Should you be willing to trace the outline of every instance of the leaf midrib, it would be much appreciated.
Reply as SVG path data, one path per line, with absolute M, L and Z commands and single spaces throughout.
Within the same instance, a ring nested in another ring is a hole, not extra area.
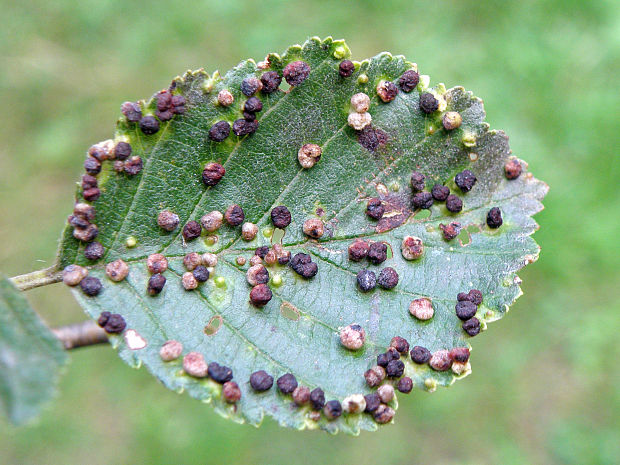
M 295 87 L 291 87 L 275 104 L 265 111 L 257 120 L 260 128 L 260 123 L 264 122 L 268 115 L 291 95 Z M 241 144 L 246 138 L 250 137 L 250 134 L 239 139 L 234 147 L 227 157 L 222 166 L 226 168 L 229 162 L 231 162 L 241 146 Z M 195 217 L 197 211 L 206 196 L 213 187 L 207 187 L 204 192 L 200 195 L 191 212 L 187 219 Z M 162 246 L 159 253 L 165 253 L 171 245 L 177 241 L 181 234 L 179 231 L 172 239 L 170 242 Z M 325 57 L 318 66 L 313 69 L 308 77 L 308 80 L 312 74 L 318 72 L 327 61 L 328 57 Z

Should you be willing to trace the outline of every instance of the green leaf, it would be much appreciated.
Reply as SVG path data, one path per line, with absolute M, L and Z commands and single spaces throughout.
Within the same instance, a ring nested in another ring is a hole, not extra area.
M 68 358 L 59 341 L 37 315 L 23 296 L 8 279 L 0 275 L 0 404 L 13 424 L 23 424 L 36 417 L 55 393 L 61 367 L 67 362 Z
M 174 79 L 171 90 L 186 99 L 186 113 L 161 124 L 158 134 L 146 135 L 122 116 L 118 122 L 114 140 L 127 140 L 144 162 L 144 170 L 133 177 L 113 171 L 113 161 L 106 161 L 98 177 L 102 195 L 94 204 L 105 257 L 94 265 L 82 256 L 83 246 L 66 229 L 58 255 L 61 266 L 79 262 L 105 284 L 100 296 L 87 298 L 76 287 L 75 296 L 94 319 L 103 311 L 119 312 L 148 345 L 132 351 L 122 336 L 111 337 L 122 358 L 132 366 L 144 365 L 169 388 L 212 404 L 219 413 L 236 421 L 259 425 L 265 414 L 287 427 L 358 433 L 360 429 L 375 430 L 378 424 L 367 414 L 344 415 L 335 421 L 309 419 L 309 407 L 299 408 L 274 388 L 264 393 L 254 393 L 247 382 L 251 373 L 262 368 L 275 377 L 291 371 L 304 386 L 324 389 L 327 400 L 370 391 L 362 375 L 397 335 L 433 351 L 470 345 L 454 309 L 457 293 L 477 287 L 485 296 L 477 314 L 483 325 L 502 317 L 520 293 L 517 271 L 538 256 L 539 248 L 529 236 L 538 228 L 531 216 L 542 209 L 540 201 L 548 188 L 525 170 L 517 180 L 507 181 L 503 166 L 511 156 L 506 134 L 488 128 L 481 100 L 459 87 L 448 90 L 441 83 L 427 90 L 428 76 L 421 76 L 420 83 L 411 93 L 400 92 L 391 103 L 381 103 L 375 90 L 381 79 L 397 82 L 402 73 L 418 66 L 388 52 L 358 63 L 351 78 L 338 75 L 339 62 L 351 54 L 343 41 L 311 39 L 280 56 L 272 54 L 261 64 L 246 60 L 222 77 L 217 72 L 210 76 L 201 70 Z M 216 121 L 241 119 L 241 107 L 246 99 L 239 89 L 244 78 L 282 69 L 295 60 L 304 60 L 312 70 L 303 84 L 269 94 L 257 93 L 263 104 L 257 132 L 244 138 L 231 135 L 223 143 L 210 142 L 206 134 Z M 279 241 L 293 254 L 307 252 L 318 265 L 318 273 L 312 280 L 303 279 L 286 266 L 274 265 L 268 271 L 282 278 L 282 285 L 271 284 L 274 297 L 262 310 L 248 303 L 247 265 L 237 265 L 238 256 L 249 261 L 256 247 Z M 243 394 L 236 407 L 222 402 L 220 386 L 211 380 L 198 380 L 183 373 L 181 360 L 163 363 L 158 354 L 161 346 L 168 338 L 183 342 L 184 352 L 199 351 L 207 360 L 230 366 Z M 212 210 L 225 211 L 233 202 L 242 206 L 247 220 L 259 225 L 260 233 L 249 243 L 240 238 L 240 227 L 221 227 L 213 244 L 205 235 L 186 244 L 181 235 L 182 226 Z M 414 169 L 426 174 L 428 190 L 435 183 L 445 183 L 464 200 L 463 213 L 451 215 L 442 203 L 436 203 L 430 211 L 413 211 L 409 179 Z M 351 96 L 361 91 L 371 96 L 372 126 L 387 135 L 387 142 L 369 150 L 360 144 L 356 131 L 347 125 Z M 191 251 L 217 253 L 219 261 L 210 279 L 192 292 L 182 288 L 183 256 Z M 380 266 L 348 261 L 347 249 L 353 238 L 388 242 L 392 256 Z M 395 289 L 361 293 L 356 286 L 356 273 L 364 266 L 378 272 L 387 265 L 397 269 L 401 281 Z M 452 384 L 458 376 L 451 371 L 437 372 L 402 357 L 416 389 L 429 390 Z M 168 256 L 167 284 L 160 295 L 153 297 L 146 292 L 149 275 L 145 263 L 147 255 L 158 252 Z M 364 326 L 367 336 L 365 347 L 355 352 L 341 347 L 338 329 L 353 322 Z M 426 254 L 417 261 L 405 261 L 399 252 L 402 239 L 408 235 L 422 237 Z M 427 322 L 418 321 L 407 311 L 411 300 L 418 297 L 431 297 L 436 315 Z M 310 142 L 322 146 L 322 157 L 314 167 L 302 170 L 297 159 L 298 148 Z M 206 189 L 200 178 L 205 163 L 215 161 L 224 164 L 227 173 L 217 186 Z M 122 257 L 130 266 L 129 278 L 119 284 L 105 278 L 104 264 Z M 271 236 L 270 210 L 277 205 L 286 205 L 293 215 L 291 225 Z M 419 95 L 426 90 L 444 98 L 448 105 L 428 116 L 419 109 Z M 376 224 L 364 214 L 368 197 L 381 197 L 387 207 L 386 217 Z M 167 208 L 181 216 L 181 226 L 170 234 L 157 227 L 157 214 Z M 307 218 L 322 218 L 327 231 L 319 241 L 307 239 L 301 228 Z M 468 167 L 479 179 L 470 193 L 462 194 L 454 184 L 454 175 Z M 439 224 L 458 220 L 466 232 L 450 242 L 443 240 Z M 494 231 L 485 226 L 487 211 L 497 205 L 503 212 L 504 226 Z M 447 110 L 461 113 L 462 126 L 449 132 L 442 128 L 441 117 Z M 236 102 L 227 108 L 217 104 L 217 93 L 224 88 L 233 93 Z M 142 104 L 144 114 L 156 111 L 156 97 Z M 216 331 L 204 329 L 211 323 L 221 323 Z

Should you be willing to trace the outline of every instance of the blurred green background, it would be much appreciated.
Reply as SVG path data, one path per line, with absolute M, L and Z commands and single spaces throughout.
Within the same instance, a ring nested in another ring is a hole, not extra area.
M 357 438 L 283 430 L 268 420 L 261 429 L 229 423 L 199 402 L 168 392 L 144 371 L 129 369 L 105 346 L 75 351 L 56 400 L 35 425 L 15 430 L 0 418 L 0 463 L 240 463 L 244 464 L 341 463 L 521 464 L 526 463 L 608 464 L 620 462 L 620 397 L 618 367 L 620 356 L 620 253 L 616 236 L 620 230 L 620 137 L 620 4 L 616 1 L 438 1 L 425 3 L 390 1 L 237 1 L 169 2 L 0 0 L 0 257 L 0 270 L 12 276 L 51 265 L 59 233 L 69 212 L 84 153 L 91 143 L 111 137 L 121 102 L 150 96 L 188 68 L 225 71 L 245 57 L 261 60 L 268 51 L 280 51 L 313 35 L 346 38 L 356 60 L 387 50 L 407 57 L 435 82 L 464 86 L 485 99 L 489 124 L 510 134 L 513 152 L 528 161 L 534 174 L 551 186 L 535 237 L 542 248 L 541 259 L 522 272 L 524 294 L 506 317 L 474 342 L 473 374 L 449 389 L 403 396 L 396 424 Z M 52 326 L 84 319 L 82 312 L 62 284 L 28 292 L 29 299 Z

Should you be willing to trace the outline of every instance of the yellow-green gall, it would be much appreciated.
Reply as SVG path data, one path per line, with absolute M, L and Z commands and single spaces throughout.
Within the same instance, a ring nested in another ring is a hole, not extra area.
M 279 274 L 275 274 L 272 278 L 271 282 L 273 286 L 277 287 L 281 286 L 283 281 L 281 275 Z
M 476 136 L 473 132 L 466 131 L 463 135 L 461 139 L 464 146 L 468 147 L 472 147 L 476 145 Z
M 336 47 L 333 53 L 334 58 L 339 59 L 339 60 L 344 58 L 346 55 L 346 50 L 343 46 L 340 46 Z

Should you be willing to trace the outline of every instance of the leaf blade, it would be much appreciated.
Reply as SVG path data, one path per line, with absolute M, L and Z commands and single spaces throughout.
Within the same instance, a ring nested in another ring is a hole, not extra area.
M 52 333 L 39 318 L 23 296 L 12 284 L 9 280 L 2 276 L 0 280 L 0 403 L 12 423 L 21 425 L 35 418 L 55 394 L 61 368 L 67 362 L 68 358 L 60 343 Z
M 437 116 L 428 117 L 417 108 L 420 89 L 400 94 L 390 104 L 381 103 L 373 90 L 379 79 L 396 79 L 414 64 L 385 53 L 361 63 L 353 78 L 340 79 L 333 51 L 344 42 L 311 39 L 302 47 L 292 47 L 281 57 L 270 54 L 269 69 L 280 71 L 290 61 L 301 59 L 311 64 L 312 71 L 305 83 L 288 91 L 260 96 L 264 106 L 255 135 L 213 143 L 204 138 L 214 121 L 239 117 L 243 97 L 238 89 L 244 76 L 259 76 L 264 71 L 249 59 L 221 78 L 197 71 L 176 79 L 175 90 L 187 98 L 188 113 L 163 124 L 158 136 L 145 136 L 121 118 L 116 134 L 135 142 L 137 153 L 146 158 L 143 173 L 129 180 L 104 167 L 102 200 L 97 201 L 98 219 L 102 217 L 101 241 L 108 251 L 105 262 L 121 257 L 131 265 L 128 280 L 114 285 L 106 280 L 101 263 L 89 268 L 106 285 L 103 294 L 94 300 L 75 291 L 76 298 L 94 319 L 101 311 L 121 308 L 127 324 L 148 340 L 148 347 L 133 352 L 120 337 L 112 337 L 123 359 L 136 367 L 142 363 L 169 388 L 215 404 L 216 411 L 234 420 L 260 424 L 265 413 L 286 426 L 358 433 L 360 429 L 376 429 L 376 423 L 368 416 L 350 415 L 333 422 L 309 420 L 307 408 L 294 408 L 289 398 L 276 392 L 254 393 L 246 383 L 252 370 L 266 369 L 276 376 L 291 370 L 308 387 L 323 387 L 328 399 L 369 391 L 362 376 L 377 354 L 388 346 L 392 336 L 399 335 L 434 350 L 470 345 L 453 311 L 457 292 L 477 287 L 486 294 L 479 318 L 490 322 L 501 317 L 520 293 L 516 272 L 538 256 L 538 247 L 530 237 L 537 227 L 531 216 L 541 209 L 546 186 L 526 173 L 513 182 L 503 178 L 503 165 L 511 153 L 504 133 L 488 129 L 481 100 L 461 88 L 447 90 L 440 84 L 430 90 L 445 97 L 449 110 L 462 112 L 462 129 L 448 133 L 441 128 Z M 179 214 L 183 224 L 211 210 L 224 211 L 230 203 L 242 204 L 248 221 L 256 222 L 263 232 L 270 227 L 270 208 L 279 204 L 287 205 L 294 218 L 281 243 L 292 253 L 310 253 L 319 264 L 319 275 L 307 282 L 284 266 L 270 268 L 282 278 L 282 286 L 272 286 L 275 298 L 261 311 L 249 305 L 245 269 L 236 260 L 240 255 L 248 261 L 257 245 L 270 245 L 270 238 L 260 233 L 250 244 L 240 240 L 239 231 L 224 225 L 214 245 L 201 238 L 188 244 L 180 239 L 180 230 L 164 234 L 154 221 L 158 212 L 169 207 Z M 180 361 L 163 363 L 156 350 L 169 337 L 183 341 L 186 351 L 197 350 L 211 360 L 231 366 L 244 394 L 236 409 L 222 401 L 219 385 L 211 381 L 197 380 L 182 374 Z M 452 177 L 465 167 L 473 170 L 480 181 L 464 198 L 465 209 L 457 218 L 440 205 L 433 206 L 430 218 L 423 218 L 410 207 L 409 174 L 419 168 L 434 182 L 444 182 L 457 192 Z M 394 256 L 383 265 L 396 267 L 402 281 L 395 290 L 361 294 L 355 288 L 355 275 L 362 265 L 348 262 L 346 248 L 354 237 L 389 242 Z M 370 95 L 373 125 L 388 134 L 387 145 L 371 151 L 361 146 L 358 134 L 346 125 L 351 95 L 362 90 Z M 217 253 L 220 260 L 214 274 L 225 281 L 225 287 L 218 287 L 212 278 L 193 293 L 182 290 L 183 256 L 191 251 Z M 169 259 L 168 283 L 159 297 L 147 296 L 145 256 L 162 251 Z M 461 376 L 408 363 L 405 371 L 419 389 L 433 389 L 425 383 L 448 385 Z M 340 347 L 338 328 L 357 321 L 367 328 L 367 346 L 356 354 Z M 381 196 L 393 209 L 394 219 L 378 225 L 369 221 L 364 213 L 367 196 Z M 433 297 L 437 314 L 430 323 L 416 322 L 406 311 L 411 299 L 423 296 Z M 472 229 L 469 245 L 441 240 L 438 225 L 456 219 Z M 417 263 L 403 261 L 398 248 L 405 235 L 422 236 L 428 251 Z M 323 146 L 323 157 L 313 169 L 301 170 L 296 160 L 297 149 L 306 142 Z M 216 188 L 204 188 L 200 179 L 201 167 L 208 161 L 223 162 L 228 173 Z M 327 232 L 318 242 L 306 239 L 300 225 L 310 216 L 324 219 Z M 505 225 L 495 234 L 485 226 L 486 209 L 499 205 L 505 213 Z M 217 91 L 226 88 L 235 95 L 235 105 L 225 109 L 214 104 Z M 216 334 L 206 335 L 203 328 L 215 317 L 223 322 Z M 139 240 L 136 248 L 127 248 L 123 243 L 130 234 Z M 67 252 L 77 248 L 74 239 L 65 239 Z M 204 84 L 214 84 L 214 92 L 204 93 Z M 476 143 L 463 144 L 466 135 Z M 356 78 L 366 74 L 367 84 Z M 153 109 L 153 99 L 145 107 Z

